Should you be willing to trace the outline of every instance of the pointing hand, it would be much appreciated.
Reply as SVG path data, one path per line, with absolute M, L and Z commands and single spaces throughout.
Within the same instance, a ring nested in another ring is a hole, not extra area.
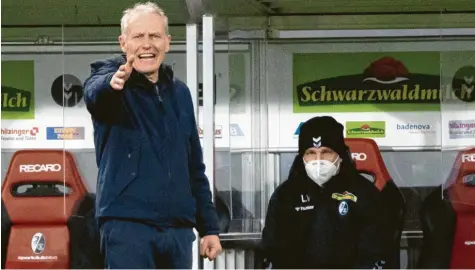
M 127 59 L 127 63 L 123 65 L 120 66 L 118 70 L 113 76 L 110 82 L 110 86 L 115 90 L 122 90 L 126 81 L 128 80 L 133 69 L 133 63 L 135 59 L 135 56 L 131 56 L 131 57 Z

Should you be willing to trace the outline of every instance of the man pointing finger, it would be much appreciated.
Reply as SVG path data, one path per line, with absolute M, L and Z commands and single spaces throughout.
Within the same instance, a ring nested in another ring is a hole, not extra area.
M 200 249 L 202 255 L 212 260 L 221 252 L 218 220 L 203 162 L 203 158 L 190 91 L 186 85 L 174 77 L 172 69 L 162 63 L 169 48 L 171 39 L 168 33 L 168 19 L 160 8 L 154 3 L 145 3 L 125 11 L 121 23 L 122 34 L 119 38 L 121 48 L 125 55 L 93 63 L 91 76 L 85 81 L 85 102 L 92 117 L 96 151 L 96 163 L 99 168 L 97 189 L 96 216 L 100 226 L 102 251 L 105 256 L 106 269 L 154 269 L 158 268 L 179 269 L 190 269 L 192 265 L 192 243 L 195 239 L 193 228 L 197 229 L 202 238 Z
M 114 75 L 111 80 L 110 85 L 114 90 L 122 90 L 125 83 L 128 79 L 133 69 L 133 64 L 135 57 L 136 56 L 132 56 L 127 59 L 127 63 L 123 65 L 120 66 L 119 69 Z

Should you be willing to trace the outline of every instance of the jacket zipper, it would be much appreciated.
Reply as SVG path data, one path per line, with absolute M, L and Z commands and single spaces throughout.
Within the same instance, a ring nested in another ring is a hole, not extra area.
M 160 90 L 158 86 L 158 85 L 155 84 L 154 87 L 155 92 L 158 98 L 158 100 L 160 108 L 159 110 L 164 114 L 165 114 L 165 111 L 162 98 L 160 94 Z M 171 174 L 170 163 L 169 158 L 166 158 L 167 167 L 169 180 L 171 180 Z M 166 123 L 166 121 L 164 121 L 164 127 L 166 132 L 168 136 L 170 136 L 168 127 Z

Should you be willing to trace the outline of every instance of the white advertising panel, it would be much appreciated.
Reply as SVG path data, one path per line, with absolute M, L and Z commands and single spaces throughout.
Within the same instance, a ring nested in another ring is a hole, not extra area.
M 251 73 L 250 54 L 247 48 L 234 51 L 228 48 L 216 53 L 215 62 L 216 87 L 215 128 L 215 148 L 248 149 L 266 147 L 276 151 L 287 150 L 294 151 L 297 147 L 297 131 L 299 124 L 315 116 L 332 115 L 345 126 L 345 136 L 373 138 L 381 148 L 457 148 L 475 145 L 475 94 L 472 89 L 475 84 L 475 55 L 471 42 L 457 41 L 441 41 L 437 42 L 421 42 L 365 43 L 266 44 L 266 71 L 256 80 L 265 81 L 265 89 L 267 104 L 267 118 L 251 113 L 254 104 L 249 100 L 254 87 L 250 83 L 257 78 Z M 35 50 L 16 53 L 2 53 L 2 148 L 11 149 L 38 148 L 94 149 L 92 122 L 82 99 L 82 83 L 90 75 L 90 62 L 109 57 L 118 51 L 99 46 L 86 50 L 79 46 L 72 52 L 61 54 L 59 47 L 55 54 Z M 165 61 L 173 67 L 175 76 L 186 82 L 186 56 L 184 51 L 177 50 L 168 54 Z M 200 111 L 198 130 L 202 131 L 203 117 Z M 202 77 L 203 71 L 200 67 L 198 79 Z M 201 68 L 201 56 L 198 63 Z
M 40 49 L 36 46 L 32 47 L 25 47 L 24 51 L 17 52 L 4 46 L 2 60 L 2 149 L 42 149 L 46 148 L 69 149 L 94 149 L 93 130 L 91 118 L 83 100 L 83 83 L 90 74 L 90 63 L 95 61 L 108 58 L 115 54 L 120 53 L 117 47 L 99 46 L 92 48 L 85 46 L 70 47 L 67 53 L 61 54 L 61 46 L 54 50 Z M 216 100 L 215 115 L 216 135 L 215 146 L 219 148 L 230 148 L 230 136 L 234 146 L 246 148 L 245 132 L 246 128 L 248 107 L 246 102 L 247 84 L 245 67 L 249 60 L 249 55 L 246 51 L 229 54 L 227 46 L 224 52 L 217 51 L 215 58 L 216 76 Z M 184 51 L 172 52 L 166 55 L 165 62 L 172 66 L 176 77 L 186 82 L 186 55 Z M 202 78 L 201 55 L 198 59 L 200 83 Z M 199 122 L 204 120 L 200 113 Z M 202 131 L 202 124 L 197 130 Z M 200 93 L 200 102 L 202 105 L 202 97 Z M 234 66 L 230 69 L 230 62 Z M 16 53 L 7 53 L 12 51 Z

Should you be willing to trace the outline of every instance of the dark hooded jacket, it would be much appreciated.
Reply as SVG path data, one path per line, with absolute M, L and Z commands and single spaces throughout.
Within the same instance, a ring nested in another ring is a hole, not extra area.
M 387 248 L 391 233 L 382 204 L 382 199 L 379 191 L 370 181 L 358 174 L 349 155 L 340 155 L 343 160 L 339 174 L 332 178 L 321 188 L 307 176 L 302 159 L 302 154 L 298 154 L 295 158 L 287 181 L 283 182 L 275 191 L 270 200 L 262 237 L 262 249 L 267 259 L 275 269 L 336 268 L 342 269 L 349 268 L 380 268 L 384 266 L 388 253 Z
M 114 91 L 109 85 L 111 78 L 121 65 L 126 63 L 125 56 L 119 56 L 91 64 L 92 70 L 91 75 L 84 83 L 85 102 L 92 117 L 96 152 L 96 161 L 99 168 L 97 187 L 96 216 L 101 220 L 105 218 L 126 218 L 152 223 L 160 227 L 197 227 L 201 236 L 220 233 L 216 211 L 212 201 L 210 187 L 206 175 L 190 91 L 184 83 L 174 77 L 171 68 L 162 64 L 159 70 L 159 79 L 157 83 L 152 83 L 142 74 L 133 70 L 122 91 Z

